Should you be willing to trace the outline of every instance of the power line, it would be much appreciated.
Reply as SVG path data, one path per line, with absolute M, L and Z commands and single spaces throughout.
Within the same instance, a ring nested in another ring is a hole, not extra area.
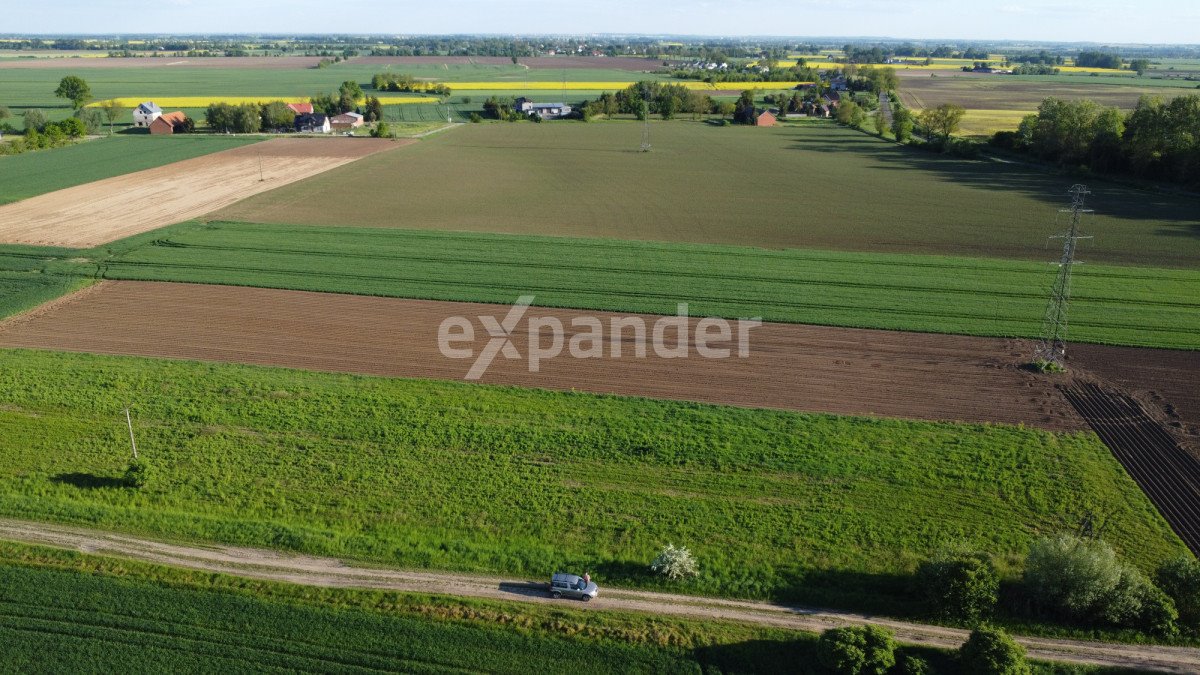
M 1085 185 L 1075 184 L 1068 192 L 1072 198 L 1070 209 L 1064 209 L 1059 212 L 1070 214 L 1070 224 L 1067 231 L 1050 238 L 1063 238 L 1063 252 L 1058 264 L 1058 270 L 1042 325 L 1040 340 L 1035 352 L 1034 361 L 1043 367 L 1064 368 L 1065 350 L 1068 331 L 1068 309 L 1071 291 L 1072 266 L 1076 264 L 1075 255 L 1080 240 L 1093 237 L 1080 234 L 1079 226 L 1082 214 L 1094 212 L 1084 207 L 1086 197 L 1091 194 Z

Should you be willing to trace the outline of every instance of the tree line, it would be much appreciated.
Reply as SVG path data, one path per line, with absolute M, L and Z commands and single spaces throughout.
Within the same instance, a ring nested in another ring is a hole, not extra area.
M 444 97 L 451 95 L 451 89 L 447 84 L 418 79 L 411 75 L 399 73 L 377 73 L 372 76 L 371 85 L 373 89 L 380 91 L 403 92 L 426 93 Z
M 1158 96 L 1142 96 L 1133 111 L 1127 114 L 1116 108 L 1103 106 L 1091 100 L 1068 101 L 1055 98 L 1044 99 L 1036 114 L 1025 117 L 1015 132 L 998 132 L 992 139 L 993 145 L 1026 153 L 1064 166 L 1083 167 L 1094 171 L 1125 174 L 1180 183 L 1194 188 L 1200 184 L 1200 95 L 1179 96 L 1168 103 Z

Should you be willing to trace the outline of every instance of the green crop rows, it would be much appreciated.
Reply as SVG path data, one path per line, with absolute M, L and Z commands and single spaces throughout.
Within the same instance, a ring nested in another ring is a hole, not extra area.
M 1037 263 L 933 256 L 767 250 L 737 247 L 375 229 L 299 227 L 222 223 L 176 227 L 116 244 L 100 271 L 105 278 L 213 283 L 429 299 L 509 303 L 522 294 L 534 293 L 538 305 L 673 314 L 678 302 L 690 302 L 692 315 L 757 316 L 773 321 L 999 336 L 1036 336 L 1055 268 Z M 1088 265 L 1077 272 L 1072 311 L 1072 339 L 1089 342 L 1200 349 L 1200 271 Z M 80 273 L 95 274 L 94 265 Z

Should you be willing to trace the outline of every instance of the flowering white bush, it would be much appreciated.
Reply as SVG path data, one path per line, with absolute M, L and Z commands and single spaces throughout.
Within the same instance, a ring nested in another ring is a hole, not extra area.
M 651 564 L 651 570 L 672 580 L 676 580 L 686 577 L 693 577 L 698 576 L 698 565 L 688 549 L 668 544 Z

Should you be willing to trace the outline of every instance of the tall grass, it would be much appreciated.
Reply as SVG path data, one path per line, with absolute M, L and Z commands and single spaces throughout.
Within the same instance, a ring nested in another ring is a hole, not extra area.
M 590 570 L 601 582 L 662 588 L 647 567 L 664 543 L 689 546 L 700 562 L 701 576 L 672 590 L 906 611 L 906 576 L 920 558 L 957 542 L 998 554 L 1010 571 L 1038 533 L 1074 527 L 1091 513 L 1107 516 L 1107 537 L 1144 570 L 1184 549 L 1134 483 L 1092 434 L 1056 434 L 1032 429 L 851 418 L 568 393 L 312 373 L 279 369 L 21 351 L 0 351 L 0 514 L 375 560 L 397 565 L 506 573 L 539 579 L 554 569 Z M 120 409 L 132 402 L 140 451 L 157 469 L 156 483 L 137 491 L 120 485 L 129 449 Z

